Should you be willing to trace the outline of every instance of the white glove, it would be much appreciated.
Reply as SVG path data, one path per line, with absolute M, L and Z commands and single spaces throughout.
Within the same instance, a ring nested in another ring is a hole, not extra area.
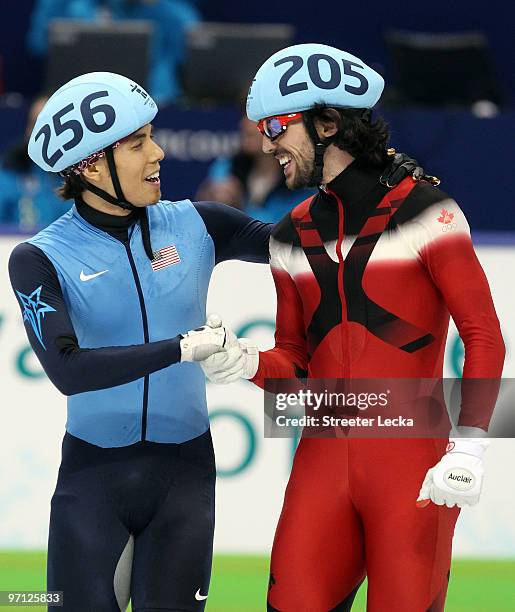
M 417 506 L 422 508 L 428 505 L 430 501 L 438 505 L 445 505 L 450 508 L 456 505 L 461 508 L 465 506 L 472 506 L 478 503 L 480 496 L 484 471 L 483 464 L 483 455 L 490 442 L 484 439 L 460 438 L 451 439 L 447 447 L 447 451 L 439 463 L 429 469 L 424 480 L 417 501 Z
M 228 384 L 234 382 L 240 378 L 250 379 L 254 377 L 258 368 L 259 362 L 259 351 L 255 342 L 246 338 L 239 338 L 228 347 L 226 352 L 214 354 L 200 364 L 207 378 L 212 382 L 220 384 Z
M 209 315 L 206 325 L 183 334 L 180 341 L 181 353 L 181 362 L 201 361 L 216 353 L 226 353 L 226 346 L 236 343 L 236 338 L 233 332 L 224 327 L 220 318 L 218 315 Z

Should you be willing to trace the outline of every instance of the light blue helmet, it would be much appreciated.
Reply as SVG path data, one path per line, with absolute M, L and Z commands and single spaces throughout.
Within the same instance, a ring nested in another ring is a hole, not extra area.
M 327 45 L 313 43 L 290 46 L 277 52 L 264 62 L 257 72 L 250 89 L 247 100 L 247 115 L 250 120 L 256 121 L 276 115 L 282 115 L 307 110 L 318 103 L 333 107 L 352 108 L 372 108 L 380 98 L 384 87 L 384 81 L 382 77 L 358 58 L 346 52 Z
M 120 75 L 108 72 L 93 72 L 76 77 L 57 90 L 48 100 L 38 117 L 29 140 L 28 151 L 30 158 L 45 171 L 60 172 L 136 131 L 153 120 L 158 110 L 157 105 L 145 90 L 132 80 Z

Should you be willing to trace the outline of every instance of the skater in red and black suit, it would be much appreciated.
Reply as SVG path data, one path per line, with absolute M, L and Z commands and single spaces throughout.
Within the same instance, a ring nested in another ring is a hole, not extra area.
M 392 157 L 387 149 L 388 128 L 381 119 L 372 120 L 371 109 L 382 93 L 383 79 L 356 57 L 328 46 L 314 44 L 291 47 L 274 54 L 259 70 L 250 89 L 247 111 L 263 133 L 263 150 L 279 159 L 291 190 L 317 184 L 319 193 L 295 207 L 274 229 L 270 243 L 271 266 L 278 298 L 275 349 L 260 353 L 250 340 L 242 340 L 225 354 L 208 358 L 202 368 L 214 382 L 229 382 L 243 376 L 263 387 L 265 379 L 294 378 L 441 378 L 449 318 L 453 318 L 465 346 L 464 380 L 499 379 L 503 368 L 504 345 L 487 281 L 473 249 L 467 220 L 455 201 L 435 186 L 436 180 L 416 172 L 398 182 L 391 175 Z M 286 612 L 349 611 L 360 584 L 368 576 L 368 612 L 436 612 L 443 611 L 450 567 L 452 539 L 460 508 L 478 502 L 483 474 L 482 462 L 489 412 L 464 414 L 460 420 L 459 437 L 448 443 L 443 439 L 322 439 L 302 437 L 297 450 L 272 551 L 268 610 Z M 449 476 L 455 469 L 470 475 L 470 482 L 457 485 Z

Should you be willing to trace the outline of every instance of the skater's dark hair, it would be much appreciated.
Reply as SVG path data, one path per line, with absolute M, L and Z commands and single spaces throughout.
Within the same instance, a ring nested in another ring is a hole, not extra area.
M 385 120 L 379 117 L 372 121 L 370 109 L 331 108 L 326 105 L 318 104 L 302 114 L 305 123 L 317 118 L 323 122 L 335 122 L 339 131 L 331 138 L 331 142 L 354 157 L 359 165 L 376 167 L 384 165 L 388 161 L 387 144 L 391 133 Z

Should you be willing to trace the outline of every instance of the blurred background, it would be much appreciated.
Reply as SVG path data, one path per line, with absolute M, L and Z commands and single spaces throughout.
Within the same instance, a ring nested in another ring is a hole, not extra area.
M 463 1 L 336 3 L 297 3 L 179 0 L 3 0 L 0 27 L 0 370 L 2 385 L 0 427 L 3 433 L 0 451 L 0 590 L 44 588 L 44 560 L 50 499 L 55 483 L 65 419 L 65 399 L 49 384 L 26 341 L 19 311 L 8 282 L 6 264 L 13 246 L 54 220 L 68 209 L 53 193 L 60 180 L 34 167 L 26 153 L 26 141 L 41 105 L 56 88 L 76 75 L 93 70 L 109 70 L 129 76 L 145 86 L 161 107 L 155 122 L 155 136 L 167 155 L 160 168 L 163 199 L 213 199 L 239 208 L 260 219 L 275 222 L 307 194 L 287 191 L 278 164 L 261 152 L 261 136 L 244 115 L 245 92 L 257 68 L 273 52 L 293 43 L 318 42 L 338 46 L 360 57 L 384 76 L 387 86 L 377 111 L 388 120 L 392 129 L 391 145 L 419 160 L 427 172 L 442 179 L 441 188 L 459 202 L 469 220 L 477 252 L 489 279 L 507 346 L 506 378 L 514 375 L 515 311 L 515 228 L 513 172 L 515 165 L 515 94 L 513 34 L 514 4 L 496 0 L 479 6 Z M 263 439 L 262 396 L 250 384 L 241 382 L 227 388 L 207 388 L 219 468 L 216 558 L 208 610 L 252 612 L 263 609 L 267 580 L 267 560 L 294 449 L 292 441 Z M 489 450 L 484 496 L 479 506 L 462 513 L 455 539 L 455 557 L 448 604 L 449 611 L 515 610 L 515 489 L 511 484 L 515 462 L 515 442 L 498 439 Z M 220 312 L 240 333 L 257 338 L 262 348 L 272 346 L 276 295 L 266 267 L 229 262 L 214 272 L 208 310 Z M 463 358 L 462 342 L 452 327 L 447 347 L 446 376 L 460 376 Z M 354 609 L 364 610 L 363 588 Z

